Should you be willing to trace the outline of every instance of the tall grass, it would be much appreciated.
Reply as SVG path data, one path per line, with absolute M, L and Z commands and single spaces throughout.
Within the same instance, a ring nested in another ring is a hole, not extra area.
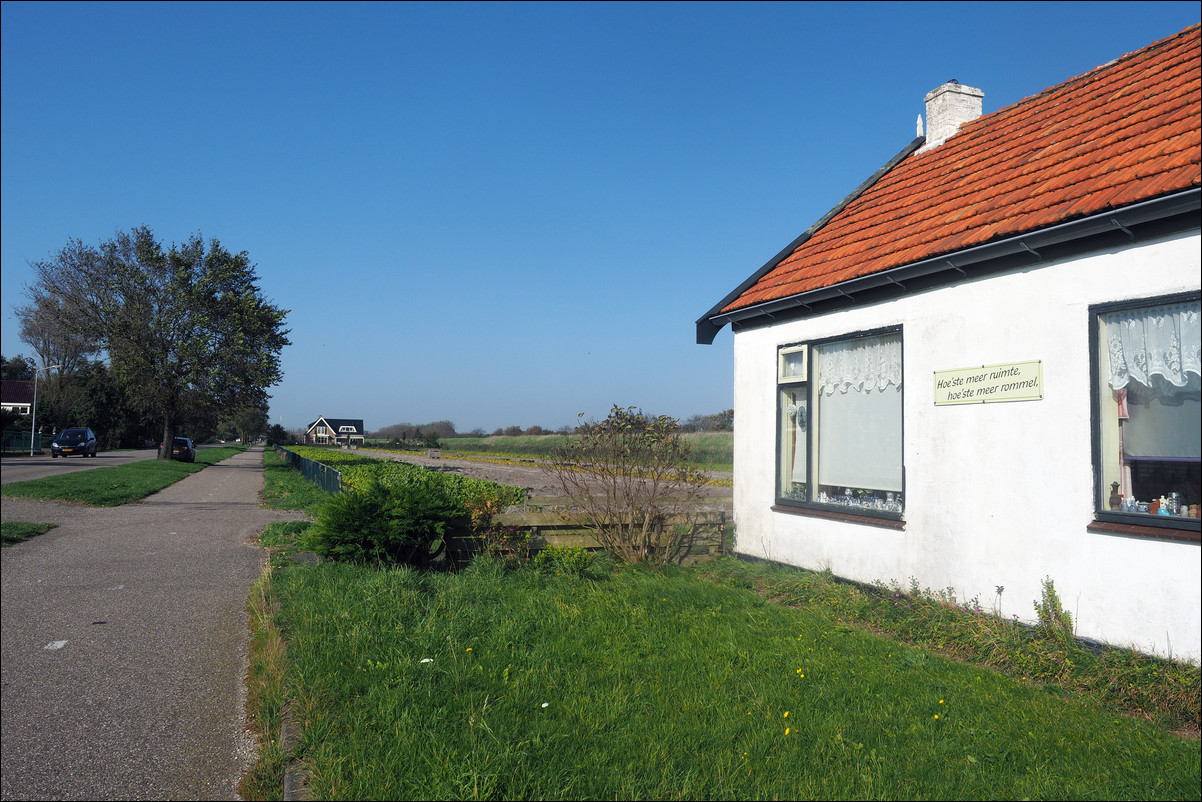
M 287 645 L 288 679 L 303 729 L 296 753 L 306 769 L 309 796 L 324 799 L 488 799 L 1013 798 L 1129 799 L 1186 798 L 1197 794 L 1198 746 L 1160 728 L 845 626 L 680 572 L 663 574 L 640 570 L 580 578 L 525 569 L 507 573 L 498 562 L 481 559 L 459 575 L 371 569 L 335 564 L 293 567 L 272 573 L 271 588 L 281 605 L 275 620 Z

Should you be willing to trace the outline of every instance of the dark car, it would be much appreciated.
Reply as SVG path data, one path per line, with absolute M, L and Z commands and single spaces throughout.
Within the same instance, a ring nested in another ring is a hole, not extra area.
M 189 462 L 195 462 L 195 448 L 191 440 L 186 437 L 174 437 L 171 455 L 171 459 Z
M 78 455 L 86 457 L 95 457 L 97 453 L 97 439 L 94 433 L 89 428 L 69 428 L 61 431 L 56 435 L 51 444 L 51 454 L 53 459 L 61 456 Z

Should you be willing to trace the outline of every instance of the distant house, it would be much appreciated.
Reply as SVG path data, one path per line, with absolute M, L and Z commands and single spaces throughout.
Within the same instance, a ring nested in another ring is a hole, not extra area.
M 308 425 L 304 437 L 304 444 L 360 445 L 364 442 L 365 432 L 362 419 L 350 419 L 328 418 L 320 415 L 314 422 Z
M 7 411 L 23 415 L 30 415 L 32 411 L 34 392 L 34 381 L 9 380 L 0 382 L 0 407 Z
M 1202 36 L 1197 25 L 993 113 L 981 115 L 983 91 L 951 81 L 926 95 L 926 130 L 853 193 L 697 320 L 697 341 L 708 344 L 729 323 L 734 339 L 734 506 L 739 554 L 830 572 L 851 580 L 956 589 L 963 597 L 1030 621 L 1045 578 L 1051 578 L 1080 636 L 1177 658 L 1202 659 L 1202 569 L 1199 509 L 1202 481 L 1199 318 L 1202 307 L 1202 135 Z

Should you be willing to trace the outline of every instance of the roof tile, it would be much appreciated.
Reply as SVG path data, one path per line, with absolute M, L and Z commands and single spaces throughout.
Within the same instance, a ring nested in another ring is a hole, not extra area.
M 1196 26 L 1012 105 L 964 124 L 957 133 L 938 147 L 906 157 L 726 307 L 725 312 L 829 286 L 866 275 L 1202 185 L 1202 27 Z

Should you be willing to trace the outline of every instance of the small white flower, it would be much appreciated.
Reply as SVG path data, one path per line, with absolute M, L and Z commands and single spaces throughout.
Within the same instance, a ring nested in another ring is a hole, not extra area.
M 547 708 L 549 705 L 549 703 L 545 703 L 545 702 L 540 706 L 543 708 Z
M 430 658 L 425 658 L 420 661 L 421 664 L 428 663 L 432 662 L 434 661 Z

